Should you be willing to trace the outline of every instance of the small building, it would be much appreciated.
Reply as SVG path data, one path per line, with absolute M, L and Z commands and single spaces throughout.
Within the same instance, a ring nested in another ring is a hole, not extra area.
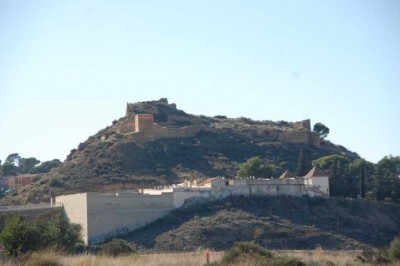
M 320 169 L 318 167 L 314 166 L 303 178 L 304 180 L 304 184 L 309 188 L 306 194 L 313 197 L 314 196 L 329 197 L 329 175 L 325 173 Z
M 24 174 L 22 175 L 6 177 L 6 186 L 10 188 L 14 188 L 17 186 L 25 186 L 30 185 L 33 181 L 35 177 L 39 176 L 39 174 Z

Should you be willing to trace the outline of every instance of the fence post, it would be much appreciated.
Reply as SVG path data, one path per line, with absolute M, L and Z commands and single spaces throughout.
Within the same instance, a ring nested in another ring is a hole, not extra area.
M 209 264 L 210 258 L 210 254 L 208 250 L 205 252 L 206 263 Z

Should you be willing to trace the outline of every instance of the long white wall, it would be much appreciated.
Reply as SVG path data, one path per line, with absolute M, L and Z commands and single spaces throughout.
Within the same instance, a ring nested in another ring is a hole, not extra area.
M 304 195 L 329 197 L 329 179 L 326 177 L 313 177 L 312 180 L 291 179 L 281 180 L 245 180 L 237 180 L 213 179 L 209 188 L 189 189 L 177 188 L 170 192 L 163 192 L 158 193 L 152 190 L 144 191 L 151 194 L 133 192 L 100 194 L 101 193 L 86 193 L 62 196 L 57 197 L 55 201 L 63 203 L 66 214 L 68 218 L 71 222 L 81 224 L 83 228 L 83 235 L 85 243 L 100 243 L 110 237 L 130 231 L 143 226 L 156 220 L 166 215 L 173 209 L 184 206 L 186 200 L 196 201 L 196 198 L 209 199 L 222 198 L 234 195 L 254 196 L 259 195 L 267 195 L 271 196 L 282 195 L 299 196 Z
M 90 243 L 99 243 L 112 236 L 124 233 L 143 226 L 158 219 L 166 215 L 174 208 L 173 203 L 173 193 L 163 193 L 160 195 L 150 195 L 135 193 L 130 193 L 110 194 L 106 195 L 97 193 L 88 193 L 88 234 Z

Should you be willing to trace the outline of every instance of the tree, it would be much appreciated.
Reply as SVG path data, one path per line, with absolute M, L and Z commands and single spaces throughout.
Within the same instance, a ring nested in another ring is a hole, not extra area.
M 2 172 L 3 176 L 8 176 L 17 175 L 18 165 L 20 157 L 21 158 L 18 153 L 14 153 L 9 155 L 8 155 L 2 167 Z
M 319 122 L 315 124 L 314 123 L 313 131 L 318 132 L 321 138 L 326 138 L 328 135 L 330 131 L 328 127 L 323 124 Z
M 6 159 L 5 158 L 5 163 L 14 164 L 12 165 L 18 166 L 19 160 L 21 158 L 19 154 L 18 153 L 15 153 L 8 155 Z
M 32 168 L 30 172 L 33 173 L 46 173 L 50 172 L 50 170 L 60 165 L 61 163 L 61 161 L 57 159 L 52 159 L 54 160 L 48 161 L 42 162 L 42 163 Z
M 363 163 L 360 168 L 359 182 L 359 186 L 360 190 L 359 192 L 360 198 L 365 198 L 365 167 Z
M 81 241 L 81 233 L 82 229 L 81 225 L 77 224 L 72 224 L 67 221 L 64 217 L 60 216 L 59 215 L 56 222 L 56 226 L 59 230 L 58 229 L 57 239 L 56 244 L 57 242 L 57 248 L 65 250 L 69 252 L 72 252 L 76 244 L 77 243 Z
M 356 197 L 358 193 L 358 180 L 353 176 L 349 172 L 349 166 L 351 161 L 345 156 L 337 155 L 332 155 L 323 157 L 313 160 L 312 164 L 329 173 L 329 177 L 330 189 L 331 196 L 335 196 Z
M 31 158 L 21 158 L 19 159 L 18 168 L 18 172 L 21 174 L 30 173 L 33 168 L 39 163 L 40 163 L 40 161 L 33 157 L 29 157 Z
M 6 223 L 4 228 L 0 235 L 0 240 L 4 246 L 7 255 L 16 256 L 31 251 L 47 249 L 61 250 L 71 252 L 77 243 L 81 242 L 81 226 L 76 224 L 69 224 L 62 215 L 60 215 L 52 219 L 43 221 L 38 218 L 35 219 L 25 220 L 20 216 L 12 217 L 6 220 Z
M 15 216 L 7 220 L 4 228 L 0 235 L 0 239 L 6 251 L 7 255 L 15 257 L 30 250 L 36 250 L 37 240 L 36 236 L 36 232 L 29 227 L 28 224 L 23 222 L 21 216 Z
M 303 148 L 302 148 L 300 152 L 297 164 L 296 173 L 297 176 L 303 176 L 308 173 L 307 172 L 309 169 L 310 162 L 306 153 Z
M 17 169 L 19 169 L 15 165 L 11 163 L 5 162 L 2 167 L 2 172 L 3 176 L 12 176 L 17 174 Z
M 372 192 L 374 188 L 374 183 L 373 178 L 375 171 L 375 166 L 373 163 L 369 162 L 364 159 L 357 159 L 350 163 L 349 167 L 349 171 L 350 175 L 357 177 L 358 177 L 359 181 L 359 193 L 360 197 L 365 198 L 372 198 Z
M 400 157 L 398 156 L 395 157 L 391 156 L 386 156 L 376 164 L 376 169 L 374 179 L 374 192 L 373 190 L 374 195 L 377 200 L 391 200 L 399 202 L 400 200 Z
M 332 164 L 337 164 L 338 160 L 340 162 L 339 164 L 340 168 L 347 168 L 350 163 L 350 160 L 346 157 L 341 155 L 337 155 L 336 154 L 332 155 L 321 157 L 312 161 L 312 165 L 316 166 L 325 171 L 329 171 L 329 170 L 332 166 Z M 343 170 L 344 172 L 344 169 L 340 169 Z
M 259 177 L 270 177 L 274 174 L 274 170 L 273 166 L 269 165 L 262 164 L 262 161 L 258 158 L 260 157 L 252 157 L 245 162 L 246 163 L 241 164 L 238 173 L 237 171 L 237 176 L 241 178 L 252 177 L 250 176 Z

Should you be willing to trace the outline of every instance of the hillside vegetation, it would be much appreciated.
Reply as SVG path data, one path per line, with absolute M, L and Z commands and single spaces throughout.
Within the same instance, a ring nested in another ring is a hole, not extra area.
M 210 117 L 191 115 L 176 108 L 175 104 L 169 104 L 165 98 L 158 101 L 142 102 L 128 105 L 126 115 L 87 139 L 72 150 L 66 160 L 60 165 L 41 177 L 30 187 L 20 193 L 19 201 L 48 200 L 50 194 L 60 194 L 87 191 L 108 191 L 141 187 L 150 187 L 180 182 L 186 179 L 207 178 L 219 175 L 227 177 L 235 177 L 241 163 L 254 156 L 258 156 L 266 164 L 273 166 L 273 176 L 278 177 L 286 168 L 295 173 L 300 153 L 307 154 L 305 163 L 310 169 L 312 160 L 325 156 L 336 154 L 342 155 L 351 160 L 360 159 L 357 154 L 323 139 L 319 148 L 312 145 L 304 144 L 284 143 L 279 140 L 278 136 L 284 132 L 303 131 L 308 129 L 298 129 L 299 123 L 280 121 L 256 121 L 246 118 L 238 118 L 234 119 L 223 116 Z M 164 127 L 180 130 L 189 127 L 200 127 L 204 128 L 191 136 L 179 136 L 160 138 L 143 143 L 136 142 L 132 134 L 119 133 L 119 128 L 136 114 L 154 113 L 155 122 Z
M 255 197 L 251 198 L 240 196 L 200 204 L 190 205 L 174 211 L 166 217 L 128 234 L 124 238 L 137 244 L 140 248 L 163 252 L 180 251 L 192 251 L 202 248 L 208 248 L 214 250 L 224 250 L 231 247 L 237 241 L 254 241 L 263 247 L 270 249 L 314 249 L 320 246 L 324 249 L 334 249 L 349 250 L 388 246 L 395 236 L 400 234 L 400 206 L 395 204 L 380 203 L 375 201 L 351 200 L 338 198 L 334 199 L 283 197 Z

